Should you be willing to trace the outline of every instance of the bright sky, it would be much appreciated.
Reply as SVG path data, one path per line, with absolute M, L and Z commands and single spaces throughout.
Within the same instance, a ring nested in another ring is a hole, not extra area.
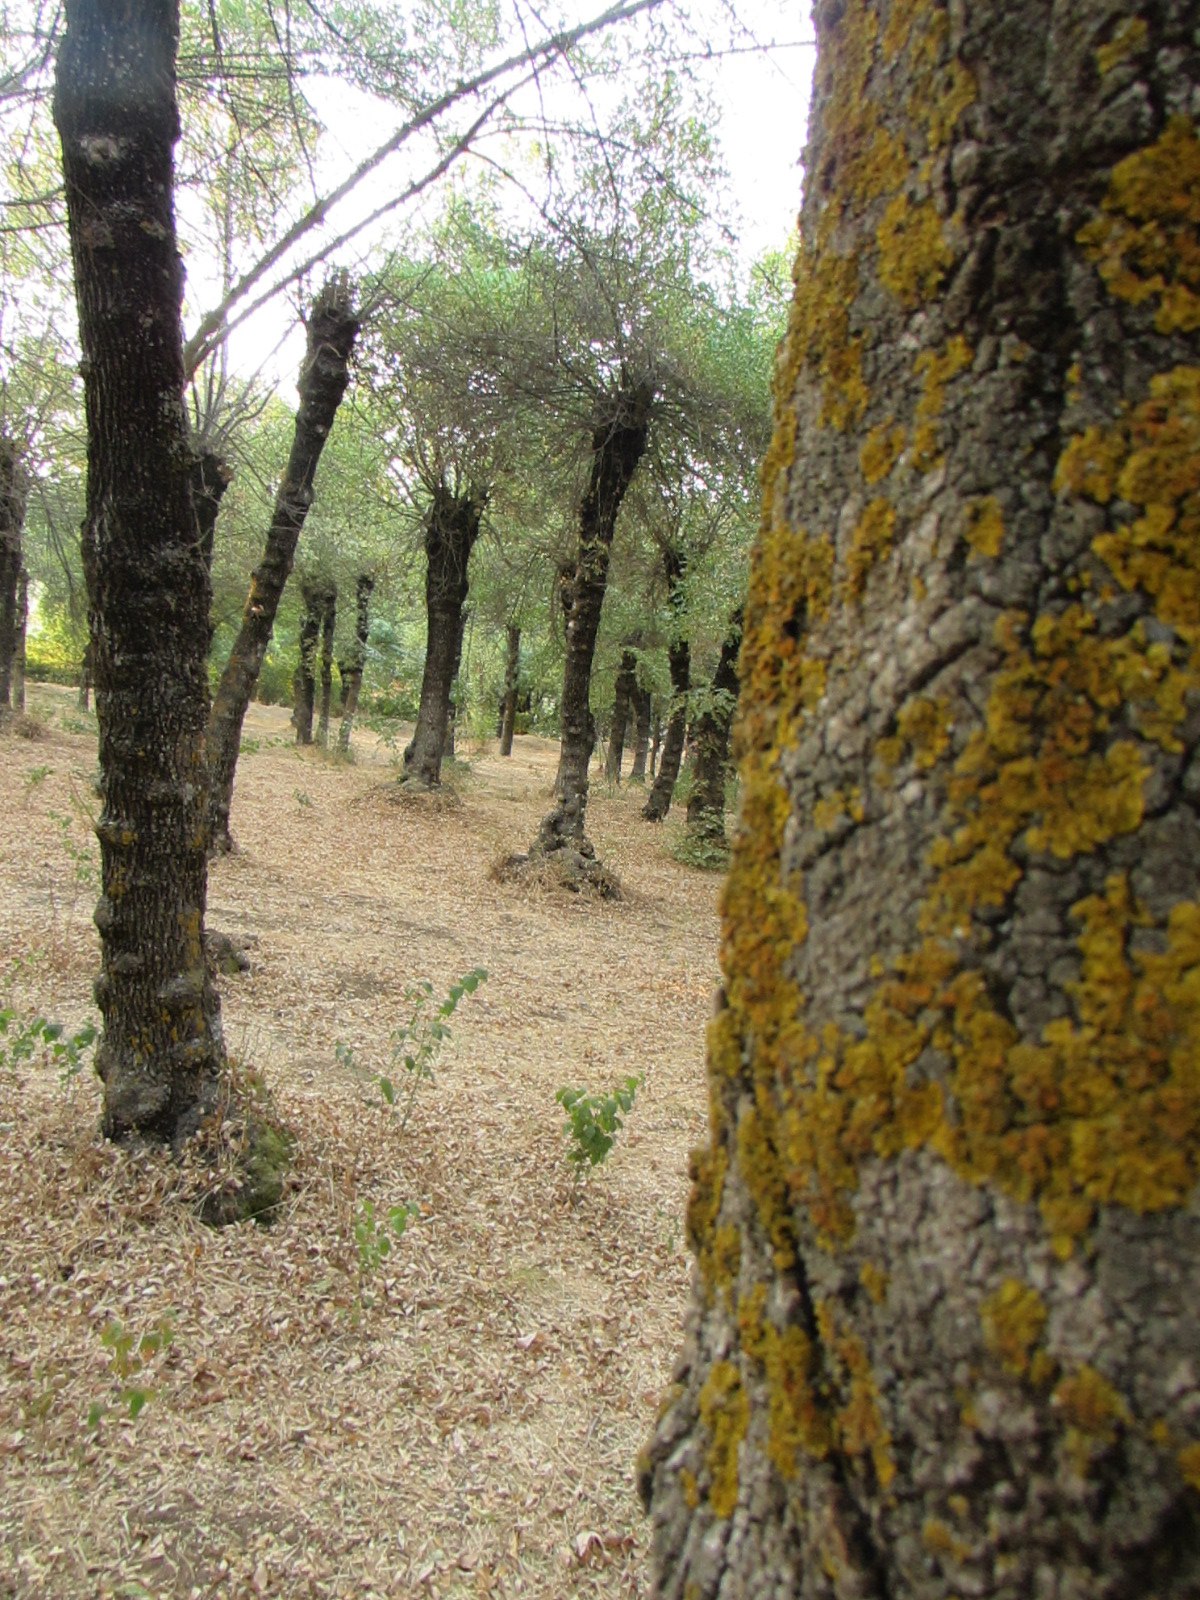
M 781 49 L 759 52 L 745 39 L 741 51 L 692 64 L 698 72 L 711 73 L 711 85 L 721 112 L 719 135 L 740 216 L 735 221 L 743 267 L 767 250 L 783 248 L 799 211 L 801 182 L 800 157 L 805 137 L 814 54 L 809 17 L 803 0 L 781 6 L 774 0 L 732 0 L 738 19 L 755 43 L 782 45 Z M 327 85 L 312 96 L 330 132 L 322 151 L 319 182 L 330 188 L 389 137 L 396 124 L 396 112 L 339 85 Z M 262 366 L 287 391 L 293 382 L 304 344 L 292 303 L 280 297 L 230 338 L 231 365 L 246 374 Z M 414 171 L 410 158 L 396 157 L 334 216 L 335 231 L 389 198 Z M 680 8 L 694 28 L 703 31 L 710 11 L 714 49 L 729 30 L 721 21 L 729 0 L 680 1 Z M 194 327 L 200 309 L 208 309 L 219 296 L 205 278 L 203 262 L 194 256 L 189 262 L 188 330 Z M 596 14 L 602 0 L 576 0 L 579 19 Z M 360 251 L 370 232 L 351 250 Z M 562 93 L 578 95 L 569 85 Z

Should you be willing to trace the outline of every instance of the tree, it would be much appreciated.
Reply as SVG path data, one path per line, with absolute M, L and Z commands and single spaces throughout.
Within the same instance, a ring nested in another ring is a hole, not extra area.
M 0 434 L 0 718 L 12 707 L 13 676 L 22 629 L 20 597 L 24 572 L 22 534 L 28 490 L 26 471 L 16 446 L 10 438 Z
M 1200 1443 L 1194 1375 L 1200 1024 L 1200 840 L 1195 779 L 1200 693 L 1200 289 L 1194 260 L 1200 189 L 1190 9 L 982 0 L 971 8 L 851 1 L 818 6 L 819 61 L 796 294 L 776 382 L 776 424 L 746 615 L 739 728 L 742 819 L 724 899 L 724 991 L 708 1037 L 711 1142 L 696 1158 L 688 1227 L 698 1261 L 684 1355 L 641 1472 L 655 1520 L 656 1594 L 673 1597 L 1070 1597 L 1183 1599 L 1200 1591 Z
M 178 8 L 169 0 L 68 0 L 53 111 L 61 142 L 82 351 L 88 438 L 88 483 L 84 545 L 100 735 L 102 889 L 95 917 L 100 934 L 102 969 L 95 989 L 104 1024 L 96 1062 L 104 1087 L 104 1128 L 110 1136 L 142 1134 L 178 1144 L 214 1109 L 224 1056 L 218 1002 L 203 952 L 208 830 L 205 752 L 209 579 L 192 493 L 196 466 L 185 414 L 181 317 L 182 271 L 175 238 L 172 149 L 179 132 L 174 74 Z
M 697 713 L 692 731 L 693 759 L 693 783 L 687 806 L 687 831 L 696 844 L 708 852 L 723 855 L 726 845 L 725 820 L 725 793 L 729 770 L 730 733 L 738 692 L 737 667 L 743 620 L 740 608 L 731 621 L 720 651 L 710 686 Z

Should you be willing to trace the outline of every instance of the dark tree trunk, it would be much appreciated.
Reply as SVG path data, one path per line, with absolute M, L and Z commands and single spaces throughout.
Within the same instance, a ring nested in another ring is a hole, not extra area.
M 361 690 L 369 631 L 369 607 L 375 581 L 369 574 L 359 574 L 356 585 L 356 617 L 355 642 L 352 655 L 342 666 L 343 704 L 338 744 L 341 751 L 348 752 L 354 720 Z
M 580 534 L 574 573 L 563 599 L 566 619 L 566 654 L 561 712 L 561 744 L 558 803 L 540 826 L 536 848 L 544 852 L 569 847 L 586 855 L 593 854 L 585 833 L 589 762 L 596 737 L 589 705 L 591 669 L 606 585 L 610 551 L 619 508 L 646 447 L 653 391 L 645 382 L 619 389 L 599 419 L 593 433 L 590 480 L 580 508 Z
M 234 779 L 244 717 L 256 686 L 286 581 L 292 570 L 298 539 L 311 502 L 316 468 L 348 382 L 349 361 L 360 324 L 353 310 L 348 280 L 340 273 L 324 287 L 314 303 L 307 327 L 307 349 L 298 384 L 300 400 L 288 462 L 276 496 L 263 556 L 251 579 L 241 625 L 215 695 L 208 733 L 212 783 L 212 834 L 215 849 L 229 849 L 231 842 L 229 821 Z
M 18 628 L 18 594 L 23 566 L 23 528 L 27 496 L 27 475 L 17 447 L 9 437 L 0 434 L 0 713 L 12 707 L 12 680 Z
M 22 567 L 18 581 L 16 605 L 15 645 L 13 656 L 11 698 L 13 709 L 18 712 L 24 712 L 26 705 L 26 664 L 28 612 L 28 590 L 29 580 L 27 571 Z
M 665 818 L 670 807 L 681 764 L 687 731 L 688 701 L 690 686 L 690 646 L 686 637 L 678 636 L 685 625 L 682 609 L 682 582 L 686 563 L 678 552 L 669 547 L 664 552 L 664 564 L 668 588 L 668 597 L 674 620 L 675 637 L 668 647 L 668 660 L 672 692 L 665 738 L 662 745 L 661 762 L 641 814 L 646 821 L 659 822 Z
M 172 148 L 178 134 L 174 62 L 179 20 L 172 0 L 68 0 L 53 108 L 61 142 L 82 351 L 88 443 L 87 503 L 83 537 L 99 726 L 101 893 L 95 916 L 101 942 L 101 972 L 94 991 L 104 1020 L 96 1067 L 104 1085 L 103 1125 L 109 1136 L 148 1135 L 178 1144 L 215 1106 L 224 1057 L 217 1000 L 203 948 L 208 836 L 205 743 L 210 585 L 207 563 L 197 541 L 192 482 L 195 465 L 184 409 L 180 308 L 182 276 L 174 229 Z
M 320 703 L 317 738 L 317 743 L 323 748 L 327 748 L 329 740 L 330 708 L 332 692 L 334 636 L 336 627 L 337 593 L 336 584 L 330 581 L 323 595 L 321 624 L 320 667 Z
M 515 726 L 519 676 L 521 629 L 511 623 L 506 630 L 507 647 L 505 677 L 505 689 L 501 712 L 499 752 L 501 756 L 511 756 Z
M 740 609 L 732 620 L 718 659 L 707 702 L 695 721 L 692 734 L 694 756 L 693 785 L 687 807 L 687 827 L 689 832 L 718 844 L 725 842 L 725 793 L 730 764 L 730 731 L 738 693 L 737 663 L 742 631 L 742 613 Z
M 621 780 L 621 771 L 626 730 L 632 714 L 637 687 L 636 679 L 637 657 L 635 650 L 627 646 L 623 650 L 615 684 L 613 711 L 607 751 L 605 771 L 608 781 L 619 784 Z
M 452 687 L 462 644 L 465 603 L 469 586 L 468 568 L 470 555 L 479 533 L 486 496 L 456 493 L 443 484 L 437 488 L 426 523 L 425 546 L 428 560 L 426 584 L 427 644 L 418 717 L 412 741 L 404 753 L 403 782 L 423 788 L 435 787 L 440 781 Z
M 1200 1205 L 1200 816 L 1200 416 L 1196 5 L 1133 6 L 1130 0 L 817 0 L 818 57 L 794 299 L 776 370 L 775 436 L 763 468 L 764 515 L 751 563 L 737 730 L 742 810 L 722 900 L 724 992 L 708 1031 L 709 1141 L 694 1158 L 688 1233 L 697 1258 L 684 1353 L 641 1470 L 654 1518 L 655 1595 L 671 1600 L 1195 1600 L 1200 1593 Z
M 663 731 L 663 726 L 658 707 L 651 701 L 651 724 L 652 732 L 649 756 L 649 775 L 652 781 L 655 777 L 662 743 Z
M 77 703 L 79 709 L 85 711 L 89 709 L 90 697 L 92 682 L 92 670 L 93 654 L 90 639 L 84 651 L 80 669 L 80 677 Z
M 464 606 L 459 617 L 451 680 L 451 691 L 448 703 L 445 736 L 443 751 L 443 760 L 454 759 L 456 752 L 456 732 L 462 688 L 460 674 L 464 637 L 469 615 L 468 609 Z
M 323 588 L 319 581 L 305 578 L 301 583 L 302 613 L 298 632 L 297 663 L 293 678 L 293 708 L 292 719 L 297 745 L 312 745 L 312 726 L 315 707 L 316 661 L 323 608 Z
M 629 778 L 630 782 L 645 783 L 652 714 L 652 698 L 650 690 L 635 684 L 634 699 L 635 727 L 635 740 L 633 760 Z

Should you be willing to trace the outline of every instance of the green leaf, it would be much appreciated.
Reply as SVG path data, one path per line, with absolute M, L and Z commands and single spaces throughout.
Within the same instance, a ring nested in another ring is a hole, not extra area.
M 391 1080 L 387 1076 L 382 1076 L 379 1080 L 379 1085 L 382 1096 L 388 1105 L 391 1106 L 395 1104 L 396 1096 L 395 1088 Z

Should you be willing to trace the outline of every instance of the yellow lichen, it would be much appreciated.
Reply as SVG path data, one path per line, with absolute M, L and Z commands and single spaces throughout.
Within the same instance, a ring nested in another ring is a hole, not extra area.
M 900 425 L 889 422 L 878 425 L 870 430 L 859 454 L 860 468 L 867 485 L 874 486 L 890 474 L 904 448 L 906 440 L 906 430 Z
M 894 1480 L 896 1469 L 891 1450 L 892 1440 L 884 1421 L 878 1388 L 866 1347 L 853 1330 L 840 1326 L 832 1302 L 822 1301 L 816 1306 L 818 1326 L 827 1360 L 835 1370 L 847 1398 L 835 1413 L 834 1422 L 838 1443 L 846 1456 L 869 1456 L 880 1489 L 886 1490 Z
M 903 707 L 897 719 L 897 731 L 903 746 L 907 746 L 916 767 L 920 770 L 930 770 L 950 747 L 951 714 L 948 702 L 940 698 L 918 696 L 908 701 Z
M 987 559 L 994 559 L 1000 555 L 1003 546 L 1004 524 L 999 502 L 993 495 L 967 501 L 964 510 L 965 523 L 963 536 L 975 555 Z
M 1193 1489 L 1200 1491 L 1200 1442 L 1196 1442 L 1185 1447 L 1178 1452 L 1177 1461 L 1185 1482 Z
M 852 601 L 861 600 L 871 570 L 891 552 L 896 519 L 895 507 L 886 499 L 881 497 L 873 500 L 867 506 L 853 531 L 846 559 L 846 593 Z
M 1114 167 L 1100 214 L 1082 227 L 1076 237 L 1098 269 L 1111 295 L 1133 304 L 1156 302 L 1155 326 L 1161 333 L 1189 333 L 1200 329 L 1200 138 L 1190 117 L 1172 116 L 1161 136 L 1150 145 L 1128 156 Z
M 717 1517 L 728 1518 L 737 1507 L 739 1487 L 738 1454 L 749 1424 L 749 1402 L 737 1370 L 728 1360 L 713 1364 L 699 1393 L 698 1402 L 700 1418 L 710 1440 L 706 1456 L 709 1478 L 708 1496 L 710 1508 Z
M 1092 1366 L 1084 1364 L 1059 1382 L 1052 1394 L 1052 1403 L 1072 1426 L 1081 1432 L 1099 1439 L 1108 1440 L 1115 1436 L 1117 1426 L 1128 1423 L 1130 1416 L 1128 1405 L 1116 1389 Z
M 879 1306 L 885 1299 L 889 1275 L 873 1262 L 864 1262 L 860 1269 L 859 1279 L 871 1300 Z
M 970 1546 L 960 1539 L 946 1523 L 937 1518 L 929 1518 L 922 1524 L 922 1541 L 927 1549 L 937 1556 L 959 1563 L 967 1561 L 971 1554 Z
M 878 273 L 880 280 L 905 308 L 912 309 L 928 301 L 936 294 L 953 259 L 953 255 L 945 240 L 941 221 L 931 200 L 913 204 L 906 194 L 899 194 L 890 201 L 876 230 L 876 241 L 879 252 Z
M 1048 1314 L 1042 1299 L 1036 1290 L 1013 1279 L 1006 1279 L 982 1305 L 981 1310 L 985 1342 L 1007 1370 L 1018 1376 L 1023 1376 L 1029 1371 L 1031 1359 L 1044 1330 Z
M 1130 56 L 1140 51 L 1145 45 L 1148 35 L 1148 26 L 1144 19 L 1137 17 L 1126 17 L 1119 24 L 1109 42 L 1097 48 L 1094 53 L 1098 69 L 1104 76 Z

